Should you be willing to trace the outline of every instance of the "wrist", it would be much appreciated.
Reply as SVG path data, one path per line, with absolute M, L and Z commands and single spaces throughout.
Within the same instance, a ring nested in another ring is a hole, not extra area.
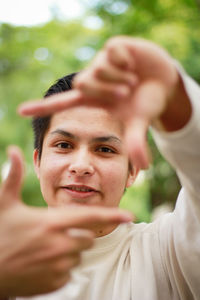
M 167 99 L 167 104 L 165 110 L 157 120 L 155 120 L 154 125 L 157 129 L 165 131 L 171 132 L 179 130 L 185 126 L 189 121 L 192 113 L 192 109 L 190 101 L 186 92 L 184 86 L 182 79 L 178 72 L 177 73 L 177 80 L 173 87 L 168 100 Z

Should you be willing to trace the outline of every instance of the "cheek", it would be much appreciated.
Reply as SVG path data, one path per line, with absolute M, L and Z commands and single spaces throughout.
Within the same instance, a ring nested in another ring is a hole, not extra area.
M 51 206 L 56 204 L 56 199 L 57 187 L 60 180 L 63 172 L 62 173 L 64 163 L 63 160 L 58 159 L 58 158 L 55 154 L 51 154 L 46 156 L 44 155 L 41 160 L 40 169 L 40 186 L 43 197 L 47 204 Z
M 62 160 L 58 159 L 57 159 L 56 155 L 52 154 L 50 155 L 44 155 L 42 159 L 41 158 L 40 171 L 40 182 L 42 186 L 47 185 L 56 183 L 56 182 L 59 178 L 59 176 L 62 172 L 63 164 Z M 50 185 L 49 187 L 51 187 Z
M 104 185 L 108 187 L 106 188 L 115 188 L 115 190 L 122 191 L 124 190 L 126 183 L 128 175 L 128 165 L 127 161 L 118 161 L 116 162 L 112 162 L 108 164 L 106 164 L 104 168 L 103 179 Z

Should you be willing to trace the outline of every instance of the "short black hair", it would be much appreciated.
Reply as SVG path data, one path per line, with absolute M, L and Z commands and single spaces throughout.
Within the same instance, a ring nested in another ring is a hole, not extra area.
M 38 149 L 38 157 L 40 160 L 42 153 L 42 148 L 43 144 L 44 136 L 49 127 L 51 116 L 47 116 L 43 117 L 38 117 L 34 118 L 32 122 L 32 126 L 34 133 L 34 149 Z M 46 92 L 44 96 L 45 100 L 48 96 L 70 90 L 73 89 L 72 84 L 74 77 L 77 73 L 72 73 L 70 74 L 65 76 L 57 80 L 56 83 L 51 86 Z

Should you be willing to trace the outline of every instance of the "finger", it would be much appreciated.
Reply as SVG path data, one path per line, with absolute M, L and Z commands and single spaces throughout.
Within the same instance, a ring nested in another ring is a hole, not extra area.
M 90 74 L 91 74 L 95 77 L 93 78 L 97 78 L 100 80 L 119 83 L 119 82 L 123 84 L 127 84 L 133 87 L 137 84 L 138 80 L 135 74 L 134 73 L 127 70 L 124 73 L 124 69 L 119 68 L 115 63 L 115 65 L 110 62 L 108 57 L 109 51 L 100 51 L 92 63 L 90 68 L 88 69 Z M 85 77 L 83 76 L 82 76 L 84 81 L 85 81 Z M 85 73 L 85 71 L 82 72 Z
M 57 94 L 38 101 L 38 100 L 34 101 L 26 102 L 22 104 L 18 107 L 18 113 L 23 116 L 43 116 L 48 115 L 74 106 L 80 104 L 83 97 L 79 90 L 73 90 Z
M 90 72 L 85 71 L 77 76 L 74 81 L 74 86 L 81 91 L 89 104 L 96 104 L 100 105 L 109 104 L 118 99 L 121 99 L 121 97 L 127 97 L 130 93 L 130 89 L 127 85 L 123 84 L 119 84 L 100 81 L 93 76 L 92 77 Z
M 94 233 L 92 231 L 85 229 L 75 228 L 71 228 L 66 230 L 67 234 L 68 235 L 73 238 L 84 239 L 90 240 L 94 238 Z
M 66 271 L 65 272 L 65 273 L 60 275 L 59 277 L 56 273 L 56 277 L 54 277 L 51 281 L 51 285 L 53 286 L 50 286 L 52 288 L 49 288 L 49 286 L 45 287 L 47 286 L 45 285 L 43 285 L 43 289 L 42 293 L 41 291 L 36 293 L 34 288 L 34 295 L 49 293 L 54 291 L 58 289 L 63 287 L 67 283 L 67 281 L 68 283 L 71 278 L 71 276 L 70 272 Z
M 16 146 L 10 146 L 8 149 L 8 155 L 11 162 L 10 170 L 8 175 L 5 181 L 3 182 L 1 190 L 2 190 L 2 194 L 6 197 L 5 198 L 12 200 L 11 201 L 19 199 L 19 197 L 21 189 L 22 181 L 23 181 L 24 169 L 23 156 L 20 149 Z
M 165 109 L 165 108 L 167 104 L 167 93 L 166 89 L 162 83 L 157 80 L 148 80 L 144 82 L 136 89 L 135 89 L 132 100 L 132 108 L 134 115 L 142 119 L 145 119 L 150 123 L 155 119 L 159 117 Z
M 70 243 L 68 240 L 66 247 L 67 245 L 67 253 L 77 253 L 83 250 L 85 250 L 92 247 L 94 238 L 95 236 L 93 232 L 85 229 L 74 228 L 70 228 L 66 230 L 65 230 L 67 235 L 70 239 Z
M 122 69 L 134 71 L 135 69 L 135 64 L 134 57 L 129 50 L 128 44 L 127 46 L 126 43 L 127 38 L 121 37 L 116 37 L 118 38 L 113 38 L 108 41 L 105 46 L 105 47 L 107 51 L 109 61 L 114 65 Z
M 67 270 L 69 271 L 73 268 L 78 265 L 80 265 L 81 261 L 81 256 L 80 251 L 74 252 L 71 254 L 67 254 L 67 256 L 65 255 L 61 261 L 61 258 L 58 264 L 57 262 L 57 270 L 60 271 L 61 274 L 67 271 Z M 86 249 L 88 249 L 87 247 Z
M 138 79 L 136 75 L 132 72 L 124 72 L 124 70 L 122 70 L 113 66 L 107 66 L 109 65 L 104 66 L 100 66 L 94 69 L 94 76 L 99 79 L 104 81 L 118 83 L 123 84 L 123 83 L 128 85 L 131 87 L 133 87 L 137 85 L 138 81 Z
M 148 123 L 145 119 L 141 118 L 137 118 L 135 117 L 130 121 L 128 125 L 128 129 L 126 131 L 125 140 L 127 147 L 128 153 L 131 161 L 133 165 L 137 167 L 137 168 L 144 169 L 148 168 L 149 164 L 151 160 L 151 157 L 147 142 L 147 137 Z
M 162 84 L 157 81 L 153 80 L 151 81 L 147 81 L 140 85 L 136 90 L 133 95 L 132 104 L 132 108 L 133 113 L 132 117 L 127 125 L 126 140 L 127 145 L 129 154 L 131 159 L 134 164 L 141 168 L 147 168 L 150 162 L 151 157 L 147 142 L 147 133 L 149 125 L 164 111 L 166 104 L 166 92 Z
M 54 228 L 65 229 L 73 227 L 74 228 L 84 228 L 89 229 L 95 226 L 111 224 L 117 224 L 125 222 L 128 222 L 132 220 L 132 214 L 127 211 L 123 211 L 117 208 L 113 208 L 91 207 L 68 207 L 66 211 L 62 209 L 57 208 L 58 211 L 49 209 L 48 214 L 49 221 Z

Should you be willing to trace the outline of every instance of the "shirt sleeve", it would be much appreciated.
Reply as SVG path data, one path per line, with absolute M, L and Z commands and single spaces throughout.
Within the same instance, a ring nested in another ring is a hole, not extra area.
M 177 200 L 176 206 L 174 212 L 161 219 L 159 223 L 159 227 L 160 250 L 164 266 L 169 278 L 173 291 L 179 299 L 200 299 L 200 87 L 178 66 L 179 72 L 183 80 L 184 86 L 192 105 L 192 115 L 190 120 L 186 126 L 180 130 L 172 133 L 160 132 L 153 129 L 153 135 L 160 151 L 175 169 L 181 182 L 182 188 Z

